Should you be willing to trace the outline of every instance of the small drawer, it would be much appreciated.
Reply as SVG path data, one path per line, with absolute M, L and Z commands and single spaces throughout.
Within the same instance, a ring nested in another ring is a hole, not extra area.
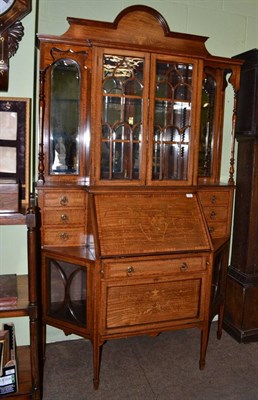
M 212 238 L 220 238 L 229 235 L 228 229 L 228 225 L 227 223 L 219 222 L 214 222 L 212 223 L 208 223 L 208 229 L 210 233 Z
M 84 245 L 85 243 L 86 237 L 84 228 L 79 227 L 77 228 L 52 229 L 44 229 L 43 227 L 42 237 L 43 241 L 43 245 L 48 246 L 77 246 Z
M 217 206 L 227 206 L 229 202 L 231 192 L 229 191 L 199 191 L 198 194 L 200 199 L 203 206 L 212 206 L 210 205 Z
M 57 225 L 65 226 L 70 225 L 84 225 L 85 223 L 85 210 L 83 209 L 73 209 L 67 208 L 69 209 L 62 209 L 58 210 L 54 209 L 45 209 L 43 215 L 43 225 L 52 225 L 50 226 Z
M 197 271 L 201 271 L 205 270 L 207 266 L 205 257 L 181 257 L 183 258 L 169 259 L 165 260 L 133 261 L 125 260 L 122 262 L 104 262 L 104 272 L 106 278 L 145 277 L 153 275 L 157 275 L 162 276 L 162 274 L 166 275 L 176 273 L 187 273 Z
M 203 207 L 203 210 L 208 224 L 211 221 L 227 221 L 228 217 L 228 208 L 226 207 Z
M 58 191 L 54 190 L 56 191 L 48 191 L 44 192 L 44 207 L 82 207 L 84 206 L 84 202 L 85 194 L 83 191 L 69 191 L 69 190 L 64 192 L 63 190 Z

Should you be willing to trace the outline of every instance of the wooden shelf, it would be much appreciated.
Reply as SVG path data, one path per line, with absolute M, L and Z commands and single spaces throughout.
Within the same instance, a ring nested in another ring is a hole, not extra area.
M 25 225 L 26 223 L 26 208 L 22 208 L 20 213 L 0 213 L 0 225 Z

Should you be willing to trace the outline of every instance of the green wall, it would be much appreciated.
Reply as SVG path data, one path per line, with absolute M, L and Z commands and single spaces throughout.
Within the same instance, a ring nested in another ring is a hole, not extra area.
M 31 145 L 32 149 L 32 180 L 34 176 L 34 165 L 36 165 L 38 149 L 36 145 L 37 131 L 37 123 L 36 118 L 37 100 L 34 95 L 37 78 L 37 62 L 38 52 L 35 48 L 35 32 L 59 35 L 68 30 L 67 16 L 107 21 L 112 22 L 121 10 L 131 5 L 141 4 L 153 7 L 163 15 L 172 31 L 201 35 L 209 38 L 206 43 L 206 47 L 211 54 L 221 56 L 230 57 L 250 49 L 258 47 L 258 0 L 155 0 L 143 1 L 109 0 L 32 0 L 33 10 L 29 15 L 22 20 L 25 29 L 25 33 L 17 53 L 10 61 L 10 80 L 8 93 L 0 92 L 0 97 L 27 97 L 32 99 Z M 0 273 L 7 273 L 16 272 L 20 274 L 26 273 L 26 229 L 22 227 L 6 227 L 0 226 Z M 224 134 L 224 147 L 222 173 L 222 179 L 228 180 L 228 158 L 230 146 L 231 118 L 232 106 L 232 94 L 226 98 L 226 108 Z M 18 344 L 28 343 L 28 320 L 22 318 L 15 320 Z M 61 332 L 52 328 L 48 328 L 47 341 L 63 340 L 64 336 Z M 38 6 L 38 19 L 36 22 L 36 10 Z

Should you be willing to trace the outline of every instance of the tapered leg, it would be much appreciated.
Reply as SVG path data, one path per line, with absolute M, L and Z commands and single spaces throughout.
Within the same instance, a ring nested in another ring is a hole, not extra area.
M 203 329 L 202 328 L 201 335 L 201 342 L 200 357 L 199 366 L 200 370 L 203 370 L 205 367 L 205 362 L 207 346 L 208 342 L 209 334 L 209 324 L 208 326 Z
M 102 348 L 102 344 L 101 346 L 97 340 L 96 340 L 93 345 L 93 358 L 94 376 L 93 381 L 94 385 L 94 389 L 96 389 L 97 390 L 99 386 L 99 379 L 100 367 Z
M 224 315 L 224 310 L 225 306 L 226 305 L 222 304 L 220 306 L 218 317 L 218 321 L 217 338 L 220 339 L 221 339 L 222 333 L 222 327 Z

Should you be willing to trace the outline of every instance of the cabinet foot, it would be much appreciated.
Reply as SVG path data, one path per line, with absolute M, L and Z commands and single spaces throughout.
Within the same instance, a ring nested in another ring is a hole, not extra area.
M 205 368 L 205 360 L 200 360 L 199 365 L 199 369 L 202 370 Z
M 99 381 L 100 365 L 102 349 L 102 345 L 99 345 L 97 341 L 96 345 L 94 342 L 93 347 L 93 357 L 94 375 L 93 381 L 94 387 L 94 389 L 97 390 L 99 386 Z

